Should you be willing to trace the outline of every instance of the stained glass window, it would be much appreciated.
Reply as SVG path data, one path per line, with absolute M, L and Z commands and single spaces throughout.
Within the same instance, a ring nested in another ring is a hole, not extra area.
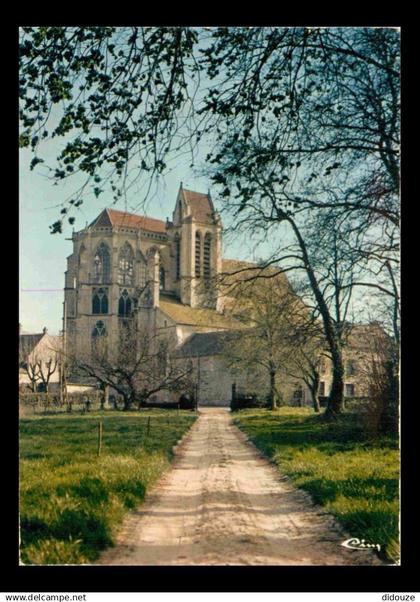
M 100 288 L 93 288 L 92 295 L 92 314 L 108 314 L 108 289 Z
M 98 247 L 94 257 L 94 281 L 100 283 L 106 283 L 110 282 L 110 255 L 108 246 L 104 243 L 101 243 Z
M 122 247 L 119 252 L 118 267 L 118 283 L 124 285 L 133 285 L 133 277 L 134 273 L 133 268 L 134 260 L 134 256 L 132 248 L 127 241 Z
M 107 331 L 104 322 L 98 321 L 93 329 L 92 334 L 92 354 L 98 358 L 102 358 L 106 357 L 107 351 Z
M 121 317 L 127 317 L 131 316 L 132 310 L 132 300 L 127 290 L 128 289 L 124 289 L 120 295 L 118 307 L 118 315 Z

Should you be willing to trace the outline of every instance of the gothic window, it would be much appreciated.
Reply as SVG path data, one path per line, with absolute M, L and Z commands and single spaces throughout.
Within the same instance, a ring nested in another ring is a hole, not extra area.
M 323 397 L 325 396 L 325 381 L 320 381 L 319 386 L 319 395 Z
M 94 257 L 94 281 L 100 283 L 108 283 L 110 280 L 110 255 L 108 247 L 105 243 L 101 243 L 98 247 Z
M 201 274 L 201 234 L 198 232 L 196 232 L 195 239 L 195 276 L 196 278 L 200 278 Z
M 211 236 L 208 232 L 204 237 L 203 260 L 203 270 L 204 278 L 208 280 L 210 277 L 211 271 L 210 273 L 211 259 Z
M 118 315 L 121 317 L 130 317 L 132 313 L 132 300 L 129 295 L 127 289 L 124 289 L 120 295 L 118 307 Z
M 105 357 L 107 352 L 107 333 L 105 325 L 103 321 L 98 321 L 93 329 L 92 334 L 92 353 L 97 357 Z
M 132 248 L 127 241 L 120 250 L 119 254 L 118 263 L 118 283 L 124 285 L 133 285 L 133 265 L 134 261 L 133 252 Z
M 165 290 L 165 271 L 163 267 L 161 265 L 160 270 L 160 289 L 161 291 Z
M 92 295 L 92 314 L 108 314 L 108 289 L 102 288 L 93 288 Z
M 138 266 L 138 284 L 140 288 L 144 287 L 146 283 L 146 267 L 145 262 L 141 261 Z
M 175 240 L 175 245 L 176 265 L 176 279 L 180 279 L 180 275 L 181 271 L 180 272 L 181 254 L 181 243 L 179 235 L 177 233 Z

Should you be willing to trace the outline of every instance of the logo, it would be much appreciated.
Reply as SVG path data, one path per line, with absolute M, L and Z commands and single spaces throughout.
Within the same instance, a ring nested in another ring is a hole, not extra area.
M 380 544 L 377 544 L 367 543 L 365 539 L 351 538 L 342 543 L 341 545 L 347 548 L 354 549 L 371 549 L 375 548 L 379 552 L 381 548 Z

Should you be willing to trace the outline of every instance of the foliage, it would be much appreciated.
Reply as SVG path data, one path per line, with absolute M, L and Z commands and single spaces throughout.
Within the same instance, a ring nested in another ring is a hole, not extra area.
M 337 199 L 345 209 L 373 211 L 376 215 L 398 221 L 398 208 L 393 197 L 398 187 L 399 67 L 399 32 L 391 28 L 230 27 L 226 28 L 102 27 L 22 27 L 20 45 L 21 146 L 34 149 L 32 168 L 43 160 L 38 156 L 42 141 L 52 137 L 64 137 L 66 143 L 50 176 L 58 182 L 79 172 L 88 175 L 99 195 L 105 186 L 111 186 L 117 200 L 120 193 L 112 176 L 126 178 L 129 162 L 135 157 L 135 173 L 163 172 L 171 150 L 186 148 L 210 134 L 217 143 L 206 161 L 223 167 L 212 176 L 225 198 L 234 193 L 243 209 L 250 200 L 264 205 L 268 170 L 288 210 L 302 203 L 333 203 L 332 198 L 321 198 L 326 189 L 337 192 L 341 173 L 354 175 L 360 166 L 364 166 L 357 179 L 349 178 L 346 194 Z M 61 118 L 54 124 L 50 114 L 52 106 L 61 108 Z M 297 196 L 296 173 L 300 190 L 307 193 L 306 199 Z M 264 176 L 260 184 L 253 176 L 254 169 Z M 250 184 L 241 184 L 241 177 L 251 175 Z M 229 157 L 229 165 L 224 165 L 223 155 Z M 71 207 L 81 200 L 72 199 Z M 365 183 L 370 182 L 368 196 Z
M 195 62 L 191 52 L 197 39 L 197 33 L 191 28 L 81 27 L 21 27 L 20 52 L 20 116 L 22 128 L 19 141 L 21 147 L 30 147 L 34 154 L 30 169 L 40 164 L 47 169 L 47 175 L 57 182 L 79 175 L 85 176 L 85 183 L 68 201 L 59 220 L 52 225 L 52 233 L 61 231 L 63 221 L 71 210 L 83 203 L 83 195 L 89 185 L 93 194 L 98 197 L 105 189 L 111 189 L 116 201 L 122 194 L 121 180 L 127 180 L 127 162 L 134 157 L 136 173 L 160 173 L 166 168 L 165 158 L 169 150 L 180 145 L 174 141 L 180 115 L 188 109 L 187 72 L 194 68 Z M 52 137 L 65 140 L 54 166 L 48 166 L 39 155 L 42 143 Z M 51 119 L 51 107 L 57 108 L 56 119 Z
M 111 545 L 117 527 L 126 512 L 141 502 L 149 488 L 169 465 L 174 445 L 195 420 L 195 416 L 188 412 L 175 413 L 162 410 L 151 410 L 142 413 L 118 414 L 108 412 L 104 415 L 92 414 L 81 417 L 59 416 L 25 419 L 20 422 L 20 499 L 21 559 L 24 564 L 82 564 L 94 561 L 105 547 Z M 97 431 L 98 419 L 103 420 L 103 452 L 97 457 Z M 150 417 L 149 434 L 147 424 Z
M 336 517 L 350 535 L 380 545 L 394 562 L 398 562 L 399 520 L 399 456 L 397 440 L 391 436 L 371 439 L 364 429 L 364 424 L 357 414 L 343 414 L 338 421 L 332 424 L 310 413 L 309 409 L 298 409 L 282 408 L 273 413 L 262 410 L 245 410 L 235 415 L 235 422 L 268 457 L 272 458 L 282 471 L 291 477 L 295 485 L 306 490 L 312 495 L 314 502 L 319 504 Z

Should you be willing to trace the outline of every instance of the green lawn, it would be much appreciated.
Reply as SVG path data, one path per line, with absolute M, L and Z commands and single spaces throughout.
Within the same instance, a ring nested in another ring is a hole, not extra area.
M 25 564 L 79 564 L 94 561 L 101 550 L 112 544 L 116 528 L 127 511 L 141 502 L 147 490 L 169 466 L 172 455 L 172 448 L 197 418 L 191 411 L 148 410 L 128 413 L 110 411 L 103 414 L 62 415 L 27 418 L 20 421 L 20 495 L 21 561 Z M 101 453 L 98 457 L 98 419 L 103 421 L 103 440 Z
M 243 410 L 234 414 L 235 423 L 247 434 L 259 449 L 279 466 L 283 472 L 290 476 L 295 485 L 308 491 L 316 503 L 320 504 L 337 518 L 350 535 L 371 543 L 379 543 L 389 559 L 398 563 L 399 553 L 399 459 L 398 442 L 390 438 L 368 439 L 355 415 L 346 414 L 336 422 L 326 422 L 307 408 L 281 408 L 273 412 L 265 410 Z

